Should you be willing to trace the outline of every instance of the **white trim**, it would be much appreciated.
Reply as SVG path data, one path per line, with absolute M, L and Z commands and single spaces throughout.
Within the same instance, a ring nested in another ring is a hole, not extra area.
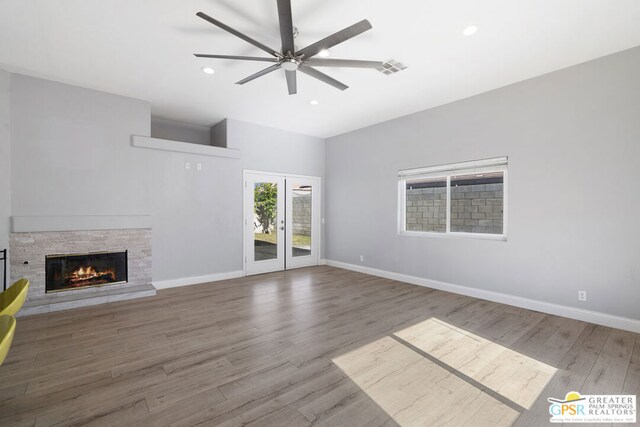
M 286 255 L 286 270 L 317 265 L 318 265 L 320 257 L 321 215 L 321 205 L 322 201 L 321 180 L 319 177 L 293 177 L 287 174 L 286 178 L 286 241 L 285 245 Z M 293 191 L 292 187 L 293 183 L 307 185 L 311 186 L 312 190 L 311 201 L 311 250 L 310 255 L 295 257 L 293 255 Z
M 153 138 L 142 136 L 132 135 L 131 145 L 140 148 L 152 149 L 166 151 L 208 156 L 219 157 L 234 159 L 240 159 L 240 150 L 207 145 L 190 143 L 163 139 Z
M 398 217 L 397 230 L 398 234 L 405 233 L 406 223 L 406 182 L 403 180 L 398 180 L 398 202 L 397 207 Z
M 320 259 L 318 263 L 318 265 L 327 265 L 327 260 L 325 259 Z
M 509 212 L 508 205 L 509 207 L 508 200 L 508 184 L 509 186 L 508 168 L 506 167 L 502 170 L 503 174 L 503 219 L 502 223 L 503 227 L 502 232 L 503 232 L 502 237 L 503 235 L 505 241 L 507 240 L 508 232 L 508 210 Z
M 242 254 L 243 276 L 247 276 L 247 269 L 248 253 L 249 251 L 247 243 L 248 238 L 247 235 L 248 232 L 247 227 L 247 222 L 250 220 L 247 217 L 248 204 L 251 202 L 248 199 L 248 172 L 244 169 L 242 179 L 241 188 L 243 200 L 242 210 L 242 244 L 243 250 Z
M 186 286 L 194 285 L 213 282 L 238 278 L 243 277 L 244 275 L 243 271 L 233 271 L 233 272 L 210 274 L 210 275 L 187 277 L 162 281 L 157 281 L 152 283 L 156 289 L 165 289 Z
M 11 216 L 11 232 L 17 233 L 26 232 L 86 231 L 89 230 L 109 230 L 132 229 L 150 229 L 152 225 L 151 215 L 81 215 L 71 216 Z
M 284 270 L 285 268 L 285 243 L 286 239 L 285 232 L 285 221 L 286 217 L 285 206 L 285 198 L 286 194 L 285 181 L 285 177 L 273 174 L 257 174 L 244 172 L 243 202 L 243 233 L 244 271 L 245 275 L 252 275 Z M 255 259 L 254 232 L 254 187 L 255 183 L 271 183 L 277 185 L 277 194 L 276 243 L 276 258 L 272 259 L 257 261 Z
M 310 178 L 314 178 L 321 179 L 317 176 L 305 175 L 293 174 L 280 172 L 270 171 L 262 171 L 245 169 L 243 172 L 244 174 L 265 175 L 269 175 L 282 177 L 287 178 L 298 178 L 303 179 Z
M 446 234 L 451 234 L 451 177 L 449 174 L 446 178 L 446 210 L 445 214 L 446 228 Z M 407 210 L 404 207 L 403 210 Z M 406 189 L 406 183 L 405 186 Z M 405 231 L 407 230 L 402 230 Z
M 327 265 L 353 271 L 430 288 L 496 302 L 518 307 L 605 326 L 634 332 L 640 334 L 640 320 L 629 318 L 573 307 L 567 306 L 501 293 L 479 289 L 408 275 L 330 260 L 326 260 Z
M 417 237 L 431 237 L 452 239 L 472 239 L 483 240 L 504 241 L 508 240 L 506 235 L 500 234 L 475 233 L 461 232 L 441 232 L 419 231 L 411 231 L 399 230 L 398 235 Z

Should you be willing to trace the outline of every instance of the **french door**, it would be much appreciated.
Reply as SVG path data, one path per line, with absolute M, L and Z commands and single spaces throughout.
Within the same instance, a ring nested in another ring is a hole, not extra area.
M 246 171 L 244 175 L 244 246 L 245 274 L 250 275 L 315 265 L 319 264 L 320 232 L 320 179 L 315 177 Z

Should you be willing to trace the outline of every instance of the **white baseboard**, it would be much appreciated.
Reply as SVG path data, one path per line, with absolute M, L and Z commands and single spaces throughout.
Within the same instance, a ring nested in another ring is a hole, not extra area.
M 318 265 L 327 265 L 327 260 L 325 259 L 320 259 Z
M 208 275 L 182 278 L 153 282 L 154 287 L 157 289 L 163 289 L 186 286 L 232 279 L 245 276 L 243 271 L 234 271 L 232 272 L 220 273 Z
M 633 332 L 640 333 L 640 320 L 628 318 L 567 306 L 500 293 L 433 280 L 356 265 L 326 259 L 326 265 L 389 279 L 463 295 L 505 304 L 592 323 Z

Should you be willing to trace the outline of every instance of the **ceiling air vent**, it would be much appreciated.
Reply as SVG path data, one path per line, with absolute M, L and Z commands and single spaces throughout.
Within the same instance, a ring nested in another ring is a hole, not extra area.
M 398 61 L 392 59 L 383 63 L 382 67 L 378 68 L 377 70 L 386 75 L 391 75 L 403 70 L 407 68 L 408 67 L 404 64 Z

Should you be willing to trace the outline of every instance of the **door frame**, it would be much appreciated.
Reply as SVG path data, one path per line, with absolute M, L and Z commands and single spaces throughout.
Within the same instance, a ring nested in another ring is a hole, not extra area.
M 321 237 L 321 223 L 322 211 L 321 198 L 314 193 L 321 191 L 319 177 L 307 177 L 287 175 L 285 178 L 285 209 L 286 215 L 285 228 L 285 270 L 319 265 L 321 247 L 320 243 Z M 293 184 L 310 185 L 312 189 L 311 202 L 311 252 L 309 255 L 297 256 L 293 256 Z M 291 247 L 286 247 L 288 243 Z
M 285 180 L 289 178 L 296 179 L 310 179 L 317 181 L 317 197 L 314 191 L 313 197 L 317 200 L 318 206 L 318 211 L 317 218 L 313 218 L 313 212 L 312 216 L 313 225 L 318 232 L 317 243 L 317 265 L 321 265 L 322 243 L 323 245 L 322 236 L 322 178 L 318 176 L 294 174 L 270 171 L 266 171 L 247 169 L 243 169 L 242 190 L 243 209 L 242 222 L 242 226 L 243 266 L 243 275 L 247 276 L 248 249 L 247 246 L 248 240 L 245 235 L 248 218 L 246 217 L 248 205 L 248 196 L 246 184 L 247 184 L 247 175 L 264 175 L 284 178 Z M 285 241 L 285 265 L 284 272 L 288 269 L 286 264 L 287 254 L 287 247 L 288 241 Z M 285 201 L 287 196 L 285 184 Z M 287 228 L 285 235 L 290 234 Z M 285 212 L 289 208 L 285 207 Z
M 258 174 L 245 174 L 243 190 L 243 230 L 242 234 L 243 238 L 244 266 L 243 270 L 245 276 L 285 270 L 286 262 L 286 213 L 285 208 L 286 204 L 285 177 L 269 174 Z M 277 214 L 274 232 L 277 240 L 275 258 L 269 258 L 258 261 L 256 259 L 254 213 L 255 204 L 253 187 L 255 183 L 269 183 L 277 185 Z M 248 260 L 250 255 L 253 262 L 249 263 Z M 249 245 L 250 241 L 254 246 Z M 249 211 L 252 206 L 254 207 Z

